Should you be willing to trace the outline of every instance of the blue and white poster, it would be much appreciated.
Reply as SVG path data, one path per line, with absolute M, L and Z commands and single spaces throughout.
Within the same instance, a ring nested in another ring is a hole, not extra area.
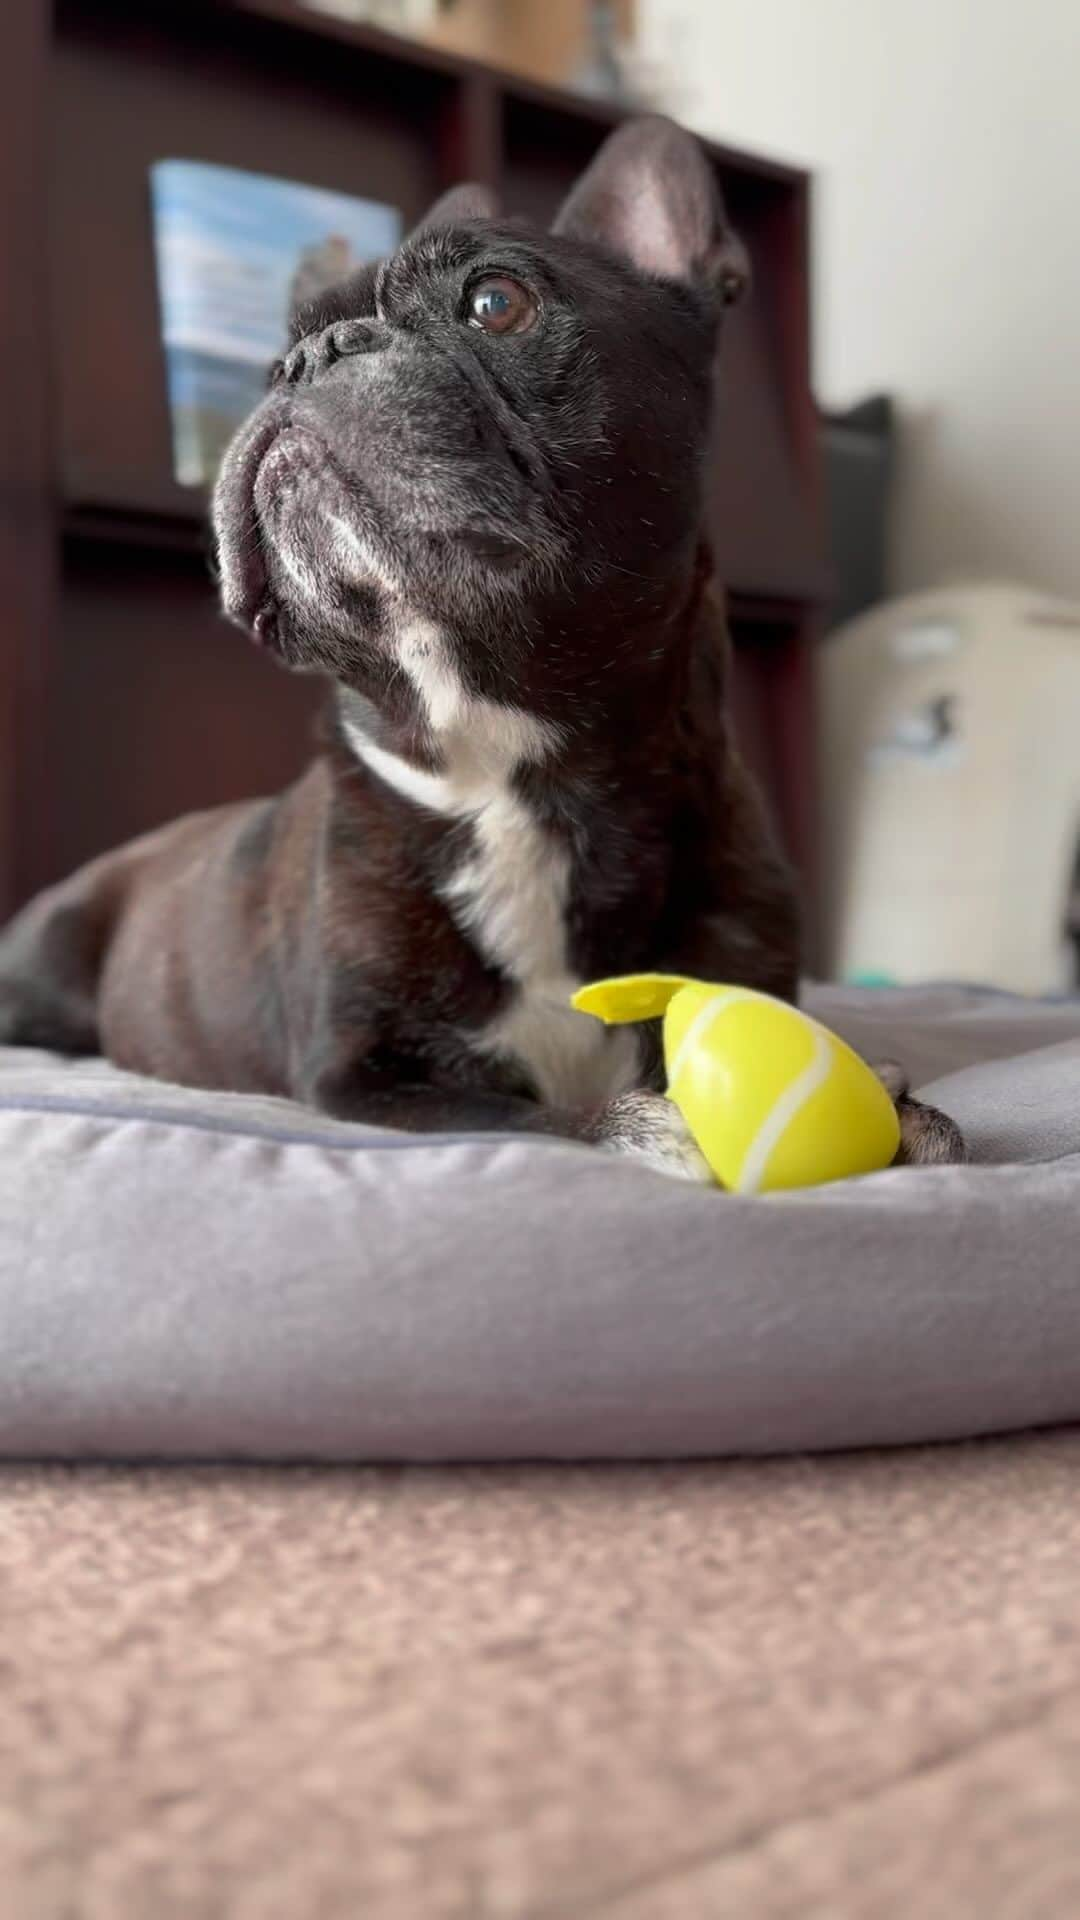
M 182 160 L 165 160 L 151 167 L 151 181 L 159 293 L 173 434 L 174 470 L 180 484 L 203 487 L 212 483 L 225 444 L 265 390 L 267 371 L 282 349 L 291 309 L 368 262 L 394 250 L 402 232 L 399 212 L 388 205 L 236 169 Z

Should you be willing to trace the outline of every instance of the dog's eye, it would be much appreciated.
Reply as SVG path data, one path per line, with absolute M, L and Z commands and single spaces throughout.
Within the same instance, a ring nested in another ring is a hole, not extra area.
M 492 334 L 522 333 L 531 328 L 537 316 L 537 304 L 531 294 L 518 282 L 506 276 L 492 276 L 475 283 L 467 296 L 467 317 L 470 324 Z

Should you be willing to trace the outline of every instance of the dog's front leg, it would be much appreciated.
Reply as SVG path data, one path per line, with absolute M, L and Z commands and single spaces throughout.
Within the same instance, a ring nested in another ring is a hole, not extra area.
M 679 1109 L 665 1095 L 646 1090 L 634 1090 L 616 1097 L 592 1116 L 586 1116 L 582 1137 L 605 1150 L 630 1157 L 672 1176 L 707 1185 L 714 1179 Z
M 486 1132 L 523 1133 L 577 1141 L 637 1160 L 675 1177 L 706 1183 L 713 1178 L 678 1109 L 664 1095 L 643 1089 L 624 1093 L 598 1108 L 577 1110 L 545 1106 L 527 1098 L 483 1090 L 447 1091 L 427 1085 L 378 1086 L 361 1073 L 321 1075 L 304 1093 L 308 1103 L 337 1118 L 412 1132 Z
M 921 1166 L 965 1163 L 967 1151 L 961 1131 L 952 1120 L 939 1109 L 910 1097 L 908 1076 L 896 1062 L 875 1063 L 873 1069 L 895 1103 L 900 1129 L 900 1145 L 895 1164 Z

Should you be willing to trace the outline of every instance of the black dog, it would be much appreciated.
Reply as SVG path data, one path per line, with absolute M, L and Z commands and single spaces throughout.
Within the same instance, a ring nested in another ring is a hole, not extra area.
M 575 983 L 615 972 L 657 968 L 796 993 L 797 933 L 792 893 L 730 735 L 725 704 L 726 642 L 702 528 L 702 469 L 718 323 L 746 275 L 698 143 L 669 122 L 647 118 L 609 139 L 547 234 L 497 220 L 482 190 L 452 192 L 394 257 L 357 275 L 303 317 L 269 392 L 228 452 L 214 502 L 225 610 L 293 667 L 325 673 L 337 684 L 332 739 L 301 781 L 280 798 L 185 820 L 99 861 L 25 910 L 0 947 L 0 1026 L 11 1039 L 106 1052 L 120 1064 L 193 1084 L 286 1093 L 337 1114 L 413 1127 L 510 1126 L 583 1137 L 699 1177 L 705 1169 L 661 1083 L 655 1035 L 603 1029 L 567 1005 Z M 946 1158 L 960 1150 L 949 1122 L 899 1097 L 907 1157 Z

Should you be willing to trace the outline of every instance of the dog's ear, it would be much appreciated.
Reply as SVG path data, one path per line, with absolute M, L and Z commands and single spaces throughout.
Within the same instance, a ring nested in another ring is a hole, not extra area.
M 410 240 L 435 229 L 478 219 L 493 219 L 498 211 L 498 198 L 492 189 L 478 183 L 462 183 L 451 188 L 442 194 L 412 230 L 409 236 Z
M 629 121 L 610 136 L 566 200 L 555 221 L 555 230 L 601 242 L 647 273 L 686 282 L 714 295 L 723 305 L 739 300 L 749 281 L 749 262 L 743 245 L 728 226 L 715 175 L 698 140 L 664 116 L 648 116 Z

